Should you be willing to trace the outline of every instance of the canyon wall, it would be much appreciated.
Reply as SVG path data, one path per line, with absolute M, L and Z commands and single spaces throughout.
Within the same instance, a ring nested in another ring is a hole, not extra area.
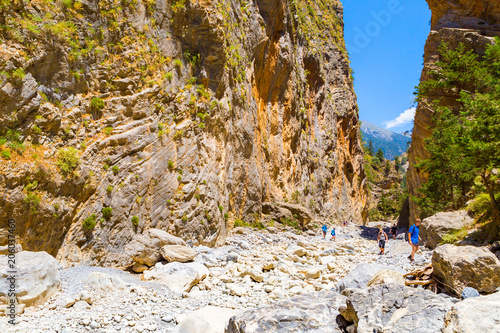
M 202 244 L 213 246 L 223 243 L 230 223 L 236 219 L 251 222 L 261 220 L 263 203 L 296 203 L 308 208 L 317 219 L 336 221 L 351 218 L 361 223 L 367 216 L 367 193 L 359 135 L 358 112 L 350 68 L 343 38 L 343 8 L 337 0 L 257 0 L 253 1 L 223 0 L 89 0 L 71 1 L 15 0 L 0 8 L 0 138 L 0 243 L 4 243 L 8 218 L 16 219 L 16 236 L 25 250 L 49 252 L 65 264 L 127 266 L 132 262 L 122 249 L 134 236 L 150 228 L 163 229 L 195 245 Z
M 494 42 L 494 36 L 500 36 L 500 1 L 474 0 L 427 0 L 432 13 L 431 26 L 431 31 L 425 46 L 424 61 L 424 67 L 420 81 L 427 80 L 429 71 L 439 59 L 438 49 L 442 42 L 447 42 L 451 47 L 455 47 L 462 43 L 469 49 L 473 49 L 478 55 L 483 55 L 487 45 Z M 412 196 L 416 196 L 420 187 L 426 180 L 426 174 L 415 167 L 416 163 L 429 157 L 428 153 L 425 149 L 425 139 L 431 136 L 432 119 L 433 111 L 429 104 L 432 100 L 441 99 L 440 105 L 452 107 L 457 104 L 453 97 L 444 95 L 436 90 L 435 95 L 430 95 L 422 102 L 418 106 L 415 117 L 411 148 L 409 152 L 410 165 L 407 177 L 409 191 Z M 410 199 L 410 226 L 420 214 L 415 202 Z

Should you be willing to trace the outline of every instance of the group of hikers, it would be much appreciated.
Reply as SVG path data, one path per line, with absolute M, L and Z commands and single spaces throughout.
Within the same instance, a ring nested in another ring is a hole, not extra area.
M 408 241 L 412 248 L 412 251 L 408 258 L 412 264 L 414 261 L 414 257 L 419 248 L 419 243 L 421 239 L 419 235 L 419 228 L 421 221 L 420 219 L 417 219 L 414 225 L 411 226 L 408 231 Z M 385 247 L 386 243 L 390 238 L 381 226 L 378 233 L 377 240 L 379 247 L 380 251 L 379 255 L 385 255 Z M 397 224 L 393 224 L 389 232 L 394 240 L 396 238 L 398 229 L 396 225 Z M 325 223 L 322 227 L 323 239 L 325 239 L 327 234 L 328 228 Z M 330 240 L 335 241 L 336 234 L 335 227 L 332 227 Z M 342 223 L 343 226 L 347 226 L 347 221 Z

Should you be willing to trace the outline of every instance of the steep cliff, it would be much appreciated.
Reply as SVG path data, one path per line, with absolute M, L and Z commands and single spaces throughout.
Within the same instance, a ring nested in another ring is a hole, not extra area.
M 473 50 L 480 55 L 484 54 L 486 46 L 494 42 L 494 36 L 500 36 L 500 1 L 476 0 L 472 1 L 458 0 L 428 0 L 429 7 L 432 11 L 431 30 L 425 47 L 424 60 L 424 67 L 421 78 L 421 82 L 427 80 L 429 71 L 439 59 L 438 49 L 442 42 L 448 43 L 452 47 L 456 47 L 461 42 L 469 49 Z M 427 101 L 419 103 L 415 117 L 411 148 L 409 154 L 410 165 L 407 176 L 409 192 L 414 196 L 418 194 L 418 190 L 426 179 L 426 175 L 413 166 L 419 161 L 429 157 L 425 147 L 425 139 L 431 136 L 432 119 L 433 111 L 429 103 L 440 98 L 440 105 L 452 108 L 457 105 L 455 96 L 445 96 L 442 91 L 436 91 L 434 95 L 427 96 Z M 410 224 L 413 224 L 419 213 L 416 203 L 410 199 Z
M 232 0 L 199 1 L 195 0 L 90 0 L 72 1 L 18 0 L 1 5 L 0 88 L 0 228 L 6 228 L 8 217 L 17 220 L 16 233 L 24 249 L 35 251 L 46 250 L 68 264 L 76 262 L 124 267 L 132 262 L 122 249 L 135 234 L 154 227 L 166 230 L 196 244 L 216 245 L 224 242 L 229 220 L 239 218 L 249 221 L 261 218 L 262 203 L 286 201 L 302 204 L 318 218 L 353 218 L 359 221 L 367 216 L 367 199 L 356 102 L 349 65 L 343 39 L 343 13 L 341 3 L 335 0 L 258 0 L 251 2 Z

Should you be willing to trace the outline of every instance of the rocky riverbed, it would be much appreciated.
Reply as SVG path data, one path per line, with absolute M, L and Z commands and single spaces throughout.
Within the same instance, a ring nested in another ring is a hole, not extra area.
M 203 247 L 196 247 L 197 254 L 194 261 L 206 267 L 209 274 L 187 292 L 172 292 L 162 284 L 143 281 L 143 274 L 130 273 L 115 269 L 95 267 L 73 267 L 61 269 L 62 290 L 43 305 L 26 308 L 25 312 L 17 316 L 18 325 L 8 325 L 6 317 L 0 317 L 0 332 L 145 332 L 154 331 L 167 332 L 182 331 L 181 327 L 192 320 L 216 313 L 221 316 L 220 321 L 225 322 L 234 314 L 299 295 L 318 291 L 327 292 L 336 289 L 338 282 L 360 263 L 375 263 L 392 266 L 402 271 L 410 271 L 414 266 L 430 262 L 431 252 L 423 250 L 417 255 L 415 265 L 410 264 L 407 258 L 409 247 L 400 234 L 397 239 L 388 241 L 385 256 L 378 255 L 379 250 L 374 238 L 377 229 L 352 226 L 337 229 L 337 240 L 323 239 L 320 230 L 297 233 L 291 229 L 270 228 L 260 231 L 249 228 L 236 228 L 222 247 L 214 249 Z M 98 282 L 88 282 L 90 273 L 97 278 Z M 106 278 L 114 283 L 105 283 Z M 180 279 L 189 279 L 180 275 Z

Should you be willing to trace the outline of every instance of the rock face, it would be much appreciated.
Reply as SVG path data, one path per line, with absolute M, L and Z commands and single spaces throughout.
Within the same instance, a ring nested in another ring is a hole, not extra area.
M 448 244 L 437 247 L 432 256 L 433 275 L 443 284 L 445 289 L 449 292 L 460 295 L 465 287 L 471 287 L 483 293 L 493 293 L 500 285 L 500 260 L 486 248 L 480 248 L 472 246 L 456 246 Z
M 462 42 L 468 48 L 482 55 L 487 45 L 493 43 L 493 36 L 500 36 L 500 2 L 493 0 L 427 0 L 432 13 L 431 30 L 424 50 L 424 67 L 421 78 L 422 82 L 429 78 L 428 73 L 439 57 L 438 48 L 442 42 L 448 42 L 452 48 Z M 418 194 L 418 190 L 426 180 L 426 175 L 414 167 L 418 160 L 423 160 L 429 157 L 428 153 L 425 148 L 425 139 L 431 136 L 432 117 L 433 111 L 428 103 L 437 98 L 444 97 L 442 106 L 455 107 L 455 99 L 451 96 L 445 96 L 440 92 L 436 91 L 434 96 L 429 96 L 429 102 L 420 102 L 415 116 L 411 147 L 408 156 L 410 164 L 407 176 L 409 193 L 414 196 Z M 419 213 L 416 203 L 410 199 L 410 225 L 414 223 Z
M 356 100 L 343 37 L 343 8 L 337 0 L 314 1 L 264 0 L 242 5 L 235 0 L 199 1 L 129 1 L 117 10 L 114 2 L 90 0 L 67 6 L 60 2 L 27 3 L 23 6 L 12 5 L 6 13 L 9 27 L 2 30 L 0 54 L 0 135 L 7 140 L 0 148 L 4 152 L 0 166 L 0 227 L 5 229 L 7 218 L 15 218 L 22 248 L 34 251 L 45 249 L 63 262 L 94 265 L 123 266 L 130 264 L 123 250 L 135 235 L 152 228 L 165 230 L 197 245 L 221 245 L 226 237 L 228 222 L 236 218 L 249 222 L 262 218 L 262 203 L 290 202 L 304 206 L 317 218 L 353 219 L 361 222 L 367 215 L 367 197 Z
M 15 280 L 16 288 L 17 302 L 26 306 L 36 306 L 42 304 L 48 299 L 59 291 L 61 287 L 61 279 L 58 271 L 61 266 L 55 258 L 45 252 L 35 252 L 23 251 L 16 254 L 16 258 L 15 269 L 17 273 Z M 7 304 L 8 295 L 10 287 L 10 282 L 7 278 L 11 275 L 9 272 L 9 260 L 7 256 L 0 256 L 0 305 Z
M 457 333 L 480 332 L 498 332 L 500 320 L 500 292 L 486 296 L 476 297 L 467 299 L 461 302 L 456 303 L 446 315 L 445 320 L 445 327 L 442 333 Z
M 436 248 L 441 242 L 443 236 L 451 232 L 459 230 L 473 223 L 473 219 L 468 215 L 466 211 L 458 211 L 454 212 L 441 212 L 423 220 L 420 227 L 420 235 L 426 246 L 432 249 Z
M 387 284 L 361 289 L 346 289 L 343 294 L 348 295 L 347 306 L 339 309 L 345 319 L 355 324 L 358 332 L 402 332 L 431 333 L 440 332 L 444 326 L 444 317 L 453 305 L 451 301 L 426 290 L 412 288 L 395 284 Z
M 315 332 L 320 333 L 333 332 L 342 332 L 338 327 L 336 319 L 339 314 L 338 307 L 345 303 L 345 297 L 335 293 L 316 293 L 312 294 L 298 296 L 291 299 L 278 302 L 271 305 L 250 310 L 237 315 L 231 318 L 225 333 L 245 333 L 270 332 L 282 333 L 293 332 Z

